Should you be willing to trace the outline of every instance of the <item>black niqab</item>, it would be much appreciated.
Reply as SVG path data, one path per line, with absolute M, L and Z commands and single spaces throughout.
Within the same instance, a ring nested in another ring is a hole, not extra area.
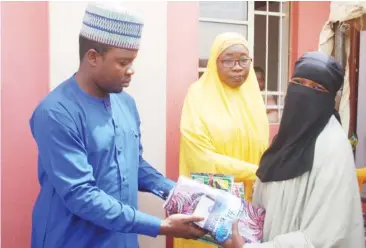
M 335 97 L 337 92 L 343 83 L 344 71 L 339 63 L 333 58 L 321 52 L 309 52 L 302 56 L 296 63 L 293 78 L 302 78 L 314 81 L 326 88 L 330 92 L 324 92 L 298 84 L 290 83 L 288 86 L 283 113 L 280 124 L 279 130 L 271 145 L 263 155 L 257 173 L 258 178 L 263 182 L 280 181 L 292 179 L 300 176 L 306 172 L 312 170 L 315 146 L 317 138 L 327 124 L 331 116 L 334 115 L 339 118 L 338 114 L 335 110 Z

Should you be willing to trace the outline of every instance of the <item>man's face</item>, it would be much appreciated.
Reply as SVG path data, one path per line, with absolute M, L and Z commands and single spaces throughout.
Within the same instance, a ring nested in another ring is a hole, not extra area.
M 133 67 L 133 63 L 137 55 L 138 51 L 129 50 L 125 49 L 114 48 L 110 48 L 107 52 L 102 55 L 97 56 L 95 68 L 94 73 L 94 79 L 98 87 L 102 90 L 107 93 L 118 93 L 129 86 L 132 76 L 134 73 Z

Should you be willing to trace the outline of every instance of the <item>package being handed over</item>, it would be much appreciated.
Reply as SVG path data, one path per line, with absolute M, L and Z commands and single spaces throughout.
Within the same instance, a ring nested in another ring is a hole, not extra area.
M 204 220 L 196 224 L 202 228 L 210 232 L 215 239 L 207 235 L 200 240 L 217 245 L 216 241 L 223 242 L 231 237 L 232 222 L 237 219 L 239 222 L 239 232 L 244 239 L 246 243 L 259 243 L 263 235 L 263 227 L 265 214 L 265 210 L 233 195 L 229 192 L 214 188 L 194 180 L 181 176 L 175 188 L 171 192 L 167 200 L 164 205 L 165 211 L 170 215 L 179 213 L 204 217 Z

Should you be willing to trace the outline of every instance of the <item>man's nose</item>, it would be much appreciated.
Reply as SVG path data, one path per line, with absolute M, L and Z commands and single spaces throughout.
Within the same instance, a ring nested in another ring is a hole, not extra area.
M 131 67 L 130 67 L 126 70 L 126 74 L 130 76 L 132 76 L 135 72 L 134 68 L 133 67 L 132 65 Z

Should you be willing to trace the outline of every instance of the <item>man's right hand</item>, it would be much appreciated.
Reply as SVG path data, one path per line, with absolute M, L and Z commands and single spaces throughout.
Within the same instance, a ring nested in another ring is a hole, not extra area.
M 160 231 L 160 235 L 172 236 L 177 238 L 192 239 L 197 239 L 205 235 L 207 232 L 195 225 L 194 223 L 197 222 L 204 220 L 204 218 L 195 216 L 192 216 L 180 214 L 174 214 L 176 215 L 172 215 L 167 218 L 162 222 Z

